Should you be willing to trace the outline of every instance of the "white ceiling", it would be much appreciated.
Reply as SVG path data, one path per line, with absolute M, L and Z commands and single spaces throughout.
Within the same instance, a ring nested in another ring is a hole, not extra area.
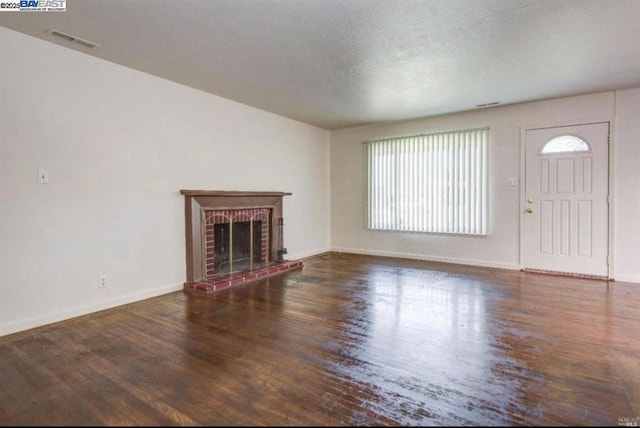
M 66 12 L 0 12 L 0 25 L 76 50 L 252 106 L 327 129 L 335 129 L 375 122 L 392 121 L 472 109 L 477 105 L 497 101 L 503 104 L 640 86 L 640 0 L 83 0 L 67 0 Z M 91 49 L 53 37 L 46 31 L 52 28 L 100 44 L 101 48 Z

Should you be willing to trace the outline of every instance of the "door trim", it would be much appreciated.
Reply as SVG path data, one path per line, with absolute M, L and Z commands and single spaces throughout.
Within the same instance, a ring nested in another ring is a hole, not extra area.
M 615 144 L 615 120 L 611 117 L 601 117 L 588 120 L 581 120 L 520 126 L 520 148 L 519 203 L 519 262 L 520 270 L 525 270 L 524 263 L 524 228 L 526 204 L 525 180 L 526 174 L 526 131 L 533 130 L 604 123 L 608 124 L 609 130 L 608 159 L 608 240 L 608 280 L 614 281 L 614 247 L 615 232 L 614 211 L 615 202 L 614 199 L 614 172 L 615 158 L 614 154 Z

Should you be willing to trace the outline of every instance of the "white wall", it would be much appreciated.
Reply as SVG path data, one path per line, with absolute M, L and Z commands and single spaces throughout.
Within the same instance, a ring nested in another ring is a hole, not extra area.
M 293 192 L 284 199 L 285 242 L 290 260 L 329 250 L 329 132 L 123 67 L 0 27 L 0 336 L 66 318 L 180 289 L 185 279 L 184 201 L 179 189 L 242 190 L 264 190 Z M 49 170 L 50 184 L 36 184 L 38 168 Z M 99 275 L 108 274 L 108 287 L 98 289 Z
M 640 88 L 616 91 L 614 138 L 615 197 L 614 204 L 614 233 L 616 246 L 614 256 L 615 278 L 623 281 L 640 282 Z
M 332 249 L 339 251 L 396 256 L 513 269 L 520 269 L 519 187 L 510 187 L 507 183 L 508 177 L 520 177 L 520 149 L 521 127 L 552 124 L 575 123 L 597 119 L 614 119 L 616 168 L 614 175 L 616 208 L 615 212 L 616 230 L 614 235 L 615 251 L 614 275 L 621 280 L 640 282 L 640 261 L 638 256 L 640 244 L 640 199 L 637 192 L 640 182 L 640 94 L 638 89 L 623 91 L 602 93 L 512 105 L 407 121 L 365 126 L 334 131 L 331 135 L 331 161 Z M 489 169 L 489 235 L 484 237 L 476 237 L 436 234 L 387 232 L 366 230 L 363 226 L 365 200 L 362 141 L 372 139 L 480 127 L 490 126 Z

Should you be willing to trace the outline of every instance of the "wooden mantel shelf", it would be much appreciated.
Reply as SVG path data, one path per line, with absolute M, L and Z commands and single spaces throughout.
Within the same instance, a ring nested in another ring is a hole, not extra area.
M 287 192 L 263 191 L 232 191 L 210 190 L 193 190 L 183 189 L 179 192 L 186 196 L 227 196 L 248 197 L 257 196 L 255 197 L 266 196 L 275 196 L 279 197 L 291 195 L 293 193 Z

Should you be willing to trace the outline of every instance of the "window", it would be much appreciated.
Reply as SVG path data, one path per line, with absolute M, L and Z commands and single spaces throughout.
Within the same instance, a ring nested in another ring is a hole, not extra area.
M 563 135 L 552 139 L 546 143 L 542 149 L 541 154 L 547 154 L 564 153 L 573 152 L 585 152 L 589 151 L 589 145 L 582 139 L 576 136 L 570 135 Z
M 367 214 L 366 225 L 367 229 L 465 234 L 487 234 L 487 159 L 488 129 L 477 129 L 388 139 L 366 142 L 365 147 L 367 181 Z

